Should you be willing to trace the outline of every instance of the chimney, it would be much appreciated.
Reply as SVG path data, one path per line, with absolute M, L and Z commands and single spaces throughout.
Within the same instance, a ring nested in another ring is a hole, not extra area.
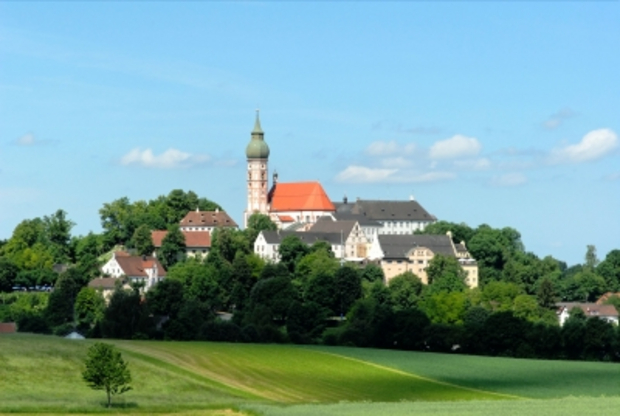
M 409 198 L 410 201 L 415 201 L 415 199 L 413 195 L 411 194 Z
M 346 193 L 343 198 L 343 203 L 346 204 L 348 203 L 348 199 Z
M 216 214 L 219 213 L 219 208 L 216 208 L 215 211 Z

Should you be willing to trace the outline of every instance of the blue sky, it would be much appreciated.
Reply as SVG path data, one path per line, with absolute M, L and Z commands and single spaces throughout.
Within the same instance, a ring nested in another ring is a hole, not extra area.
M 572 264 L 583 261 L 587 243 L 596 245 L 600 258 L 620 243 L 620 2 L 437 2 L 314 2 L 84 2 L 0 2 L 0 238 L 9 238 L 15 226 L 24 219 L 47 215 L 62 207 L 76 223 L 74 234 L 101 231 L 98 211 L 104 203 L 127 195 L 131 200 L 150 199 L 180 187 L 219 202 L 240 223 L 245 205 L 245 150 L 258 106 L 265 138 L 271 148 L 270 169 L 278 171 L 281 181 L 320 180 L 331 198 L 406 199 L 411 195 L 439 219 L 498 227 L 511 226 L 521 231 L 526 248 L 540 256 L 551 255 Z

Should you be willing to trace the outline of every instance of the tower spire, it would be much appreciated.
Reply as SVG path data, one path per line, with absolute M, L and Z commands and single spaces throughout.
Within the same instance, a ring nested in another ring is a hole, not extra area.
M 263 134 L 263 132 L 260 123 L 259 113 L 259 109 L 257 107 L 256 112 L 256 118 L 254 128 L 252 132 L 252 133 L 256 133 Z

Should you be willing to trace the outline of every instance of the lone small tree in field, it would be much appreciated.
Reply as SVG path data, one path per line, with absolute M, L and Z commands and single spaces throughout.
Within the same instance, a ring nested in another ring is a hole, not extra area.
M 107 395 L 107 406 L 111 408 L 111 395 L 121 394 L 130 390 L 131 375 L 126 363 L 123 359 L 120 352 L 112 345 L 104 343 L 96 343 L 89 348 L 85 364 L 86 368 L 81 375 L 88 385 L 88 386 L 95 390 L 105 390 Z

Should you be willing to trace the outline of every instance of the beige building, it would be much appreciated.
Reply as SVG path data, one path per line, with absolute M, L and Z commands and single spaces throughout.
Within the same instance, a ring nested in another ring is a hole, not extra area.
M 208 231 L 190 231 L 182 230 L 185 240 L 185 254 L 187 258 L 197 257 L 206 258 L 211 248 L 211 233 Z M 151 236 L 154 246 L 157 250 L 162 246 L 163 238 L 167 235 L 168 231 L 152 231 Z
M 387 284 L 393 277 L 408 271 L 418 276 L 424 284 L 428 284 L 428 278 L 426 270 L 431 260 L 438 254 L 457 258 L 459 263 L 467 275 L 465 282 L 469 288 L 474 288 L 478 286 L 478 267 L 476 262 L 467 251 L 464 244 L 454 244 L 450 235 L 379 235 L 376 241 L 372 245 L 370 258 L 380 259 L 380 265 L 384 272 Z

